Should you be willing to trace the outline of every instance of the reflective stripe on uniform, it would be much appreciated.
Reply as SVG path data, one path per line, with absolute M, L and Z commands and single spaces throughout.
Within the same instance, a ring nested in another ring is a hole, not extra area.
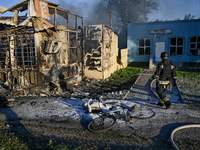
M 169 99 L 166 99 L 162 102 L 165 103 L 167 101 L 169 101 Z
M 173 79 L 177 79 L 177 77 L 173 77 Z
M 169 84 L 171 82 L 169 81 L 163 81 L 159 80 L 159 84 Z

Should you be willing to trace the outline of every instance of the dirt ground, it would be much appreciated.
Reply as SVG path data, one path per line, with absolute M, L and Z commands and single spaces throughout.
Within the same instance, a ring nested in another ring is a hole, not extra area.
M 98 149 L 159 149 L 166 150 L 173 149 L 169 140 L 170 133 L 177 127 L 190 124 L 200 124 L 200 106 L 196 105 L 180 103 L 173 103 L 172 107 L 167 110 L 163 107 L 156 106 L 156 102 L 145 102 L 128 99 L 118 100 L 112 99 L 111 102 L 120 102 L 124 104 L 128 107 L 131 107 L 137 104 L 139 108 L 145 106 L 152 110 L 157 114 L 152 118 L 144 120 L 135 119 L 133 123 L 122 120 L 119 119 L 114 127 L 108 131 L 100 133 L 93 133 L 87 130 L 87 126 L 90 121 L 98 116 L 95 112 L 89 114 L 83 109 L 82 105 L 90 99 L 86 97 L 82 98 L 45 97 L 31 96 L 24 96 L 22 97 L 16 97 L 9 99 L 7 106 L 9 107 L 0 108 L 0 116 L 1 120 L 10 132 L 14 132 L 20 135 L 25 135 L 30 134 L 38 138 L 46 138 L 51 139 L 56 143 L 65 144 L 73 146 L 84 146 L 85 148 Z M 173 137 L 180 149 L 200 149 L 200 131 L 198 127 L 194 129 L 184 130 L 177 132 Z M 179 82 L 181 89 L 188 88 Z M 104 102 L 108 102 L 110 100 L 104 100 Z M 188 91 L 194 89 L 187 89 Z

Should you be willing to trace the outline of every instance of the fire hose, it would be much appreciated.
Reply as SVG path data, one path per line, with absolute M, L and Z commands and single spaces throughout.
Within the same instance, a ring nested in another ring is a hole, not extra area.
M 151 81 L 150 85 L 150 89 L 155 96 L 156 96 L 159 101 L 161 101 L 161 100 L 157 94 L 156 95 L 156 91 L 155 93 L 152 88 L 153 87 L 153 83 L 157 80 L 155 79 Z
M 150 89 L 155 96 L 156 96 L 159 101 L 161 100 L 157 94 L 156 95 L 156 91 L 155 93 L 152 88 L 153 87 L 153 83 L 157 80 L 155 79 L 151 81 L 150 85 Z M 176 88 L 177 86 L 178 93 L 182 103 L 183 103 L 182 97 L 178 86 L 177 84 Z
M 178 127 L 173 130 L 170 135 L 170 141 L 175 150 L 179 150 L 175 143 L 174 144 L 173 137 L 176 131 L 177 132 L 179 130 L 189 128 L 200 127 L 200 124 L 193 124 L 191 125 L 186 125 Z
M 175 132 L 177 132 L 179 130 L 189 128 L 200 127 L 200 124 L 193 124 L 191 125 L 186 125 L 178 127 L 173 130 L 170 135 L 170 141 L 175 150 L 179 150 L 175 143 L 174 143 L 173 139 Z M 152 80 L 152 81 L 150 85 L 150 89 L 155 96 L 160 100 L 160 99 L 157 94 L 153 91 L 152 87 L 153 83 L 157 80 L 156 79 Z M 181 99 L 182 102 L 182 100 L 181 96 L 179 90 L 180 89 L 178 89 L 179 95 Z M 178 86 L 176 87 L 178 88 Z

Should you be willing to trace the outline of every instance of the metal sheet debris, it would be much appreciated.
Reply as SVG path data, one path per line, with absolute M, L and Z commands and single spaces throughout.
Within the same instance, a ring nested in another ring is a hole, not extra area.
M 33 0 L 30 0 L 28 4 L 28 8 L 27 17 L 32 17 L 36 16 L 36 13 L 34 4 Z

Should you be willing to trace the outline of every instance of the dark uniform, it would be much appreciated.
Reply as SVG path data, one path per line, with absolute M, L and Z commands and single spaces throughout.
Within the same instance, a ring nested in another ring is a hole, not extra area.
M 157 93 L 161 100 L 158 104 L 158 105 L 163 106 L 165 104 L 167 110 L 171 105 L 171 103 L 169 99 L 167 98 L 166 93 L 167 88 L 170 83 L 171 79 L 171 77 L 174 81 L 174 86 L 176 86 L 176 78 L 177 80 L 176 73 L 176 68 L 174 64 L 167 59 L 162 59 L 162 61 L 158 63 L 156 70 L 152 78 L 157 79 L 156 88 Z M 162 53 L 161 54 L 161 58 L 168 57 L 168 53 L 164 52 Z

